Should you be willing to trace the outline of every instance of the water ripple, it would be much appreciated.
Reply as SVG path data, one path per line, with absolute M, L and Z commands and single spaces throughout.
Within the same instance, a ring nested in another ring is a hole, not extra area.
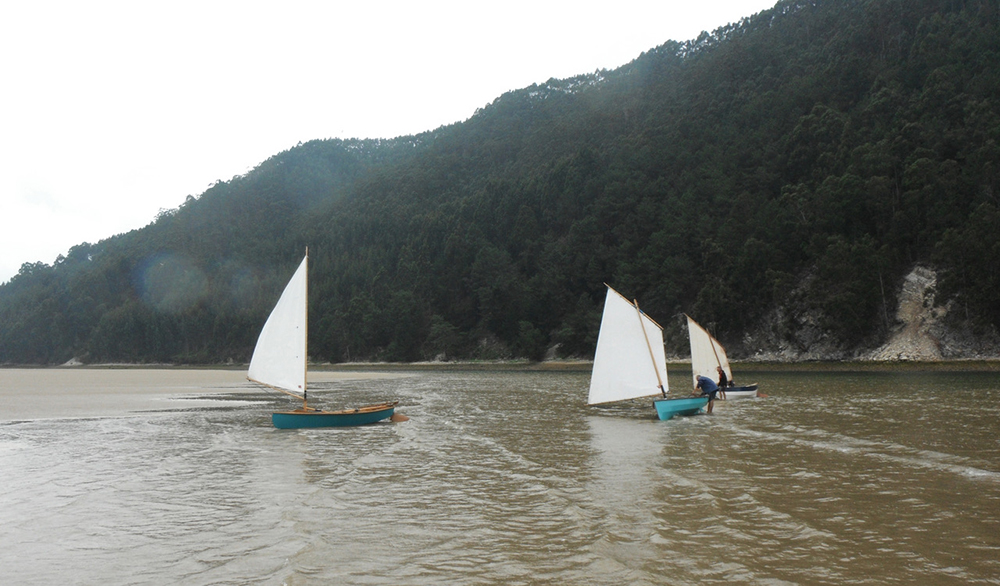
M 339 430 L 274 430 L 269 423 L 269 410 L 286 402 L 243 385 L 220 399 L 227 407 L 101 418 L 27 421 L 0 426 L 0 582 L 30 585 L 59 583 L 144 584 L 681 584 L 1000 584 L 1000 425 L 993 410 L 968 412 L 957 406 L 998 392 L 997 377 L 942 378 L 777 374 L 760 377 L 771 399 L 718 403 L 714 414 L 658 422 L 645 400 L 597 409 L 585 407 L 586 373 L 422 372 L 403 378 L 344 381 L 317 386 L 317 401 L 356 404 L 371 396 L 398 398 L 410 421 Z M 941 401 L 957 388 L 968 395 L 963 402 Z

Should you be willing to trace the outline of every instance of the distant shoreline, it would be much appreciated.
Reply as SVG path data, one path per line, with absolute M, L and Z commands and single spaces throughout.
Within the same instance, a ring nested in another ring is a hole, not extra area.
M 766 361 L 731 362 L 733 369 L 740 372 L 767 372 L 771 371 L 802 372 L 840 371 L 845 372 L 909 372 L 930 371 L 953 372 L 1000 372 L 1000 360 L 977 359 L 971 360 L 913 361 L 804 361 L 800 362 Z M 402 363 L 350 363 L 310 365 L 310 370 L 427 370 L 518 370 L 564 372 L 591 371 L 593 362 L 584 360 L 559 360 L 540 362 L 497 361 Z M 667 360 L 667 367 L 670 372 L 690 369 L 690 360 Z
M 742 372 L 765 372 L 774 371 L 797 372 L 918 372 L 936 371 L 945 372 L 1000 372 L 1000 359 L 952 359 L 936 361 L 785 361 L 732 361 L 734 370 Z M 538 362 L 523 360 L 494 361 L 415 362 L 409 363 L 371 362 L 327 363 L 309 364 L 310 372 L 407 371 L 504 371 L 590 372 L 593 361 L 585 360 L 558 360 Z M 133 364 L 118 363 L 106 364 L 77 364 L 70 365 L 47 366 L 31 365 L 1 365 L 5 369 L 98 369 L 237 370 L 246 370 L 247 364 L 169 364 L 165 363 Z M 668 371 L 690 369 L 690 361 L 670 358 L 667 362 Z

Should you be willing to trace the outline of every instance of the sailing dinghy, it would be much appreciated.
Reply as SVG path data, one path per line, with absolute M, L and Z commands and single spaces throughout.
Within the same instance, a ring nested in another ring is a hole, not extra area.
M 667 398 L 668 386 L 662 327 L 642 312 L 635 301 L 629 301 L 609 286 L 597 343 L 587 404 L 594 405 L 645 397 L 662 396 L 653 402 L 660 420 L 667 420 L 676 415 L 693 415 L 708 403 L 708 397 Z
M 689 316 L 685 316 L 687 320 L 691 352 L 692 374 L 694 385 L 697 386 L 697 376 L 704 376 L 716 381 L 720 379 L 716 368 L 721 367 L 725 373 L 728 381 L 733 381 L 732 371 L 724 348 L 709 332 Z M 726 400 L 757 397 L 758 384 L 753 385 L 720 387 L 719 398 Z
M 335 411 L 325 411 L 309 407 L 307 403 L 307 274 L 308 252 L 288 283 L 262 329 L 251 359 L 247 375 L 248 380 L 302 399 L 302 407 L 292 411 L 272 413 L 272 422 L 275 427 L 283 429 L 354 426 L 372 423 L 392 417 L 397 402 L 387 402 L 358 408 Z

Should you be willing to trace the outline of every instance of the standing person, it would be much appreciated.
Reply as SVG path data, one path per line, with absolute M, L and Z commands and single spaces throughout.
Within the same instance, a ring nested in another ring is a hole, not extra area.
M 698 374 L 696 389 L 700 389 L 701 391 L 699 396 L 708 396 L 709 398 L 707 409 L 707 413 L 711 414 L 713 409 L 714 402 L 718 388 L 716 382 L 709 378 Z
M 724 370 L 721 366 L 718 366 L 717 369 L 719 376 L 719 380 L 717 384 L 720 391 L 720 395 L 721 399 L 726 400 L 726 390 L 732 383 L 728 379 L 726 374 Z

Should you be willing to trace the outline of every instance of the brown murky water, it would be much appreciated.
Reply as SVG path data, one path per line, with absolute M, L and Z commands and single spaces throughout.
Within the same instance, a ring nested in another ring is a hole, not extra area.
M 398 399 L 410 421 L 347 429 L 283 431 L 270 427 L 269 412 L 287 401 L 242 382 L 242 372 L 170 371 L 145 388 L 136 371 L 31 371 L 34 382 L 55 397 L 41 414 L 24 406 L 22 371 L 0 371 L 0 583 L 7 584 L 767 584 L 1000 584 L 1000 376 L 996 373 L 754 373 L 769 398 L 716 404 L 715 414 L 659 422 L 646 401 L 602 409 L 586 407 L 588 372 L 417 372 L 384 378 L 328 377 L 312 385 L 317 402 L 332 407 L 386 398 Z M 94 393 L 129 397 L 88 412 Z

